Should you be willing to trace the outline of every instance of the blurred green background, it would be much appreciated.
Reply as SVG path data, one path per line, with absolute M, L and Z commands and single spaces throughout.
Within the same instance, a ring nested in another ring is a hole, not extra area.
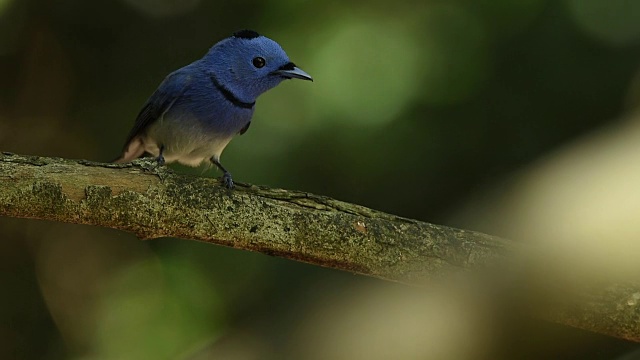
M 226 148 L 222 161 L 238 181 L 314 192 L 403 216 L 451 226 L 469 227 L 457 214 L 487 189 L 508 181 L 513 174 L 581 136 L 613 122 L 635 105 L 640 57 L 640 2 L 621 0 L 575 0 L 339 1 L 275 0 L 231 2 L 196 0 L 0 0 L 0 150 L 16 153 L 107 161 L 117 156 L 141 106 L 166 74 L 199 58 L 215 43 L 238 29 L 251 28 L 279 42 L 296 64 L 313 76 L 316 82 L 286 82 L 259 98 L 252 128 Z M 126 233 L 93 227 L 0 218 L 0 359 L 321 359 L 325 348 L 340 349 L 337 343 L 320 339 L 338 330 L 329 326 L 314 331 L 318 307 L 337 308 L 348 293 L 377 284 L 376 280 L 261 255 L 176 239 L 141 242 Z M 489 351 L 474 358 L 613 359 L 635 348 L 630 343 L 542 322 L 522 320 L 517 331 L 503 333 Z M 176 171 L 219 177 L 216 171 L 176 167 Z M 439 358 L 408 355 L 399 358 Z

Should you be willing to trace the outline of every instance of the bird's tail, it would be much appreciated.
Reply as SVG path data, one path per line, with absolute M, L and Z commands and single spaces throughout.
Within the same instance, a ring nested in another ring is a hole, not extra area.
M 129 162 L 142 156 L 145 152 L 142 140 L 139 138 L 134 138 L 128 143 L 123 152 L 121 156 L 111 161 L 113 163 L 124 163 Z

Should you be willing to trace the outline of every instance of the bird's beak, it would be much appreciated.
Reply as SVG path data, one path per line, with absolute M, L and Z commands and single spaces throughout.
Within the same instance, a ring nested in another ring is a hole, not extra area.
M 305 80 L 313 81 L 313 78 L 303 70 L 297 67 L 292 63 L 283 66 L 277 70 L 272 72 L 272 74 L 282 76 L 290 79 L 295 78 Z

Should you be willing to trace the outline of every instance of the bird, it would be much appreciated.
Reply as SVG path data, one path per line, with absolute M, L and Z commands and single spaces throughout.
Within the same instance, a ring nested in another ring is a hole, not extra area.
M 256 100 L 260 95 L 288 79 L 297 79 L 313 81 L 312 77 L 293 63 L 278 43 L 252 30 L 240 30 L 212 46 L 203 57 L 169 74 L 142 107 L 126 140 L 121 155 L 114 162 L 125 163 L 147 155 L 155 157 L 158 165 L 175 162 L 194 167 L 207 162 L 216 166 L 223 174 L 221 181 L 226 188 L 232 189 L 234 184 L 231 174 L 220 162 L 221 153 L 234 136 L 244 134 L 249 128 L 255 108 Z

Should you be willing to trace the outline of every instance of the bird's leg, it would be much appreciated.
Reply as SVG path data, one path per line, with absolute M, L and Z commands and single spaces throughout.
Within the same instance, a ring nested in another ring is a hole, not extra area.
M 158 165 L 161 166 L 165 164 L 165 160 L 163 154 L 165 147 L 164 145 L 160 145 L 159 150 L 159 154 L 157 158 L 156 159 Z
M 229 189 L 233 189 L 234 185 L 231 175 L 221 164 L 218 160 L 213 157 L 209 159 L 213 164 L 217 166 L 223 173 L 222 180 L 222 184 Z

